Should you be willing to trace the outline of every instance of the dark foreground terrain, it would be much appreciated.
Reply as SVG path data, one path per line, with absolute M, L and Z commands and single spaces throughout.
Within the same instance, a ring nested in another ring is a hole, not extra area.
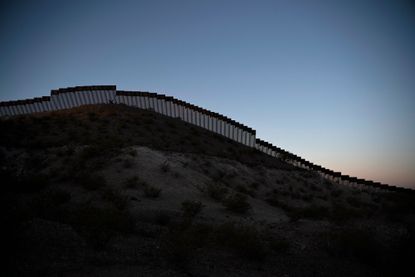
M 410 276 L 415 245 L 415 203 L 413 194 L 359 190 L 331 183 L 311 172 L 295 168 L 284 162 L 175 119 L 167 118 L 150 111 L 144 111 L 117 105 L 102 105 L 0 120 L 0 153 L 3 213 L 2 217 L 4 276 Z

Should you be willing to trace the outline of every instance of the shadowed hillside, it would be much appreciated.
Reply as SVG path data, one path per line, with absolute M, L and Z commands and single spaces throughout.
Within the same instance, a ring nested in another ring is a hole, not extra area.
M 141 110 L 121 105 L 96 105 L 0 120 L 0 154 L 3 189 L 5 240 L 9 276 L 299 276 L 396 276 L 409 266 L 410 253 L 414 250 L 415 206 L 413 195 L 401 193 L 358 190 L 329 182 L 313 172 L 294 167 L 284 162 L 205 130 L 148 110 Z

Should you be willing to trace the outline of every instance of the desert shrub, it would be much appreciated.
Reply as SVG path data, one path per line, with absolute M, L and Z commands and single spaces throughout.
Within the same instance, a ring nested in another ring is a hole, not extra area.
M 289 196 L 293 198 L 295 198 L 295 196 L 294 197 L 292 192 L 291 194 L 289 191 L 284 190 L 278 191 L 279 190 L 274 190 L 274 193 L 278 192 L 276 193 L 279 194 L 283 196 Z M 297 196 L 299 195 L 298 193 Z M 294 194 L 295 195 L 295 191 Z
M 300 192 L 296 191 L 295 191 L 290 194 L 290 195 L 292 199 L 300 199 L 302 198 L 302 194 Z
M 98 119 L 98 117 L 96 113 L 94 112 L 88 112 L 87 115 L 90 121 L 97 121 Z
M 102 198 L 107 201 L 113 204 L 116 208 L 120 210 L 124 210 L 127 206 L 128 204 L 128 200 L 127 196 L 123 195 L 121 191 L 110 188 L 106 188 L 102 193 Z
M 51 199 L 54 203 L 58 205 L 67 203 L 71 198 L 71 194 L 68 192 L 64 190 L 56 188 L 54 188 L 49 191 L 45 192 L 46 196 L 47 194 L 50 200 Z
M 269 242 L 269 245 L 270 249 L 276 252 L 281 253 L 285 253 L 289 251 L 290 245 L 289 241 L 284 239 L 278 238 L 271 238 Z
M 201 224 L 196 225 L 192 224 L 188 225 L 178 225 L 171 227 L 167 233 L 161 238 L 161 254 L 171 262 L 179 266 L 185 266 L 194 258 L 198 248 L 204 247 L 206 245 L 210 235 L 212 232 L 210 226 Z
M 138 176 L 132 176 L 134 177 L 127 178 L 124 182 L 124 187 L 130 189 L 138 188 L 136 187 L 143 183 L 144 182 L 141 182 Z
M 316 191 L 320 192 L 322 189 L 320 187 L 313 183 L 310 184 L 310 188 L 312 191 Z
M 176 123 L 173 121 L 167 121 L 167 126 L 171 129 L 176 129 L 177 127 Z
M 161 164 L 160 168 L 162 172 L 168 172 L 170 170 L 170 166 L 168 162 L 166 161 L 164 162 L 162 163 L 164 164 Z
M 37 172 L 47 166 L 47 160 L 48 160 L 43 153 L 39 153 L 40 151 L 38 152 L 30 152 L 28 153 L 28 157 L 24 159 L 24 163 L 23 165 L 26 170 L 34 172 Z
M 312 171 L 304 171 L 299 174 L 304 178 L 307 179 L 311 178 L 315 176 L 315 173 Z
M 360 211 L 354 208 L 347 207 L 346 205 L 339 203 L 333 203 L 331 210 L 330 217 L 332 220 L 338 223 L 341 223 L 353 218 L 360 217 L 361 215 Z
M 216 182 L 220 182 L 219 181 L 226 177 L 226 172 L 222 170 L 219 170 L 215 176 L 213 177 Z
M 298 180 L 300 184 L 302 184 L 303 187 L 308 188 L 310 187 L 310 185 L 308 181 L 306 180 L 300 179 L 302 178 L 297 178 L 297 180 Z
M 328 198 L 327 194 L 321 194 L 317 196 L 318 198 L 324 201 L 327 201 L 328 199 Z
M 102 149 L 100 146 L 96 145 L 93 145 L 83 148 L 79 154 L 79 162 L 83 163 L 89 160 L 97 157 L 101 155 L 102 155 Z
M 209 183 L 206 188 L 207 194 L 213 199 L 217 201 L 220 201 L 224 200 L 225 197 L 228 192 L 228 189 L 224 186 L 222 184 L 216 183 Z
M 352 194 L 355 196 L 359 195 L 363 194 L 361 193 L 363 192 L 358 189 L 354 189 L 353 191 L 352 189 Z
M 132 168 L 134 164 L 134 161 L 130 159 L 125 159 L 122 164 L 123 168 L 128 169 L 128 168 Z
M 98 249 L 104 249 L 112 237 L 118 233 L 131 233 L 134 229 L 134 223 L 131 216 L 127 212 L 118 210 L 118 209 L 109 207 L 105 208 L 99 208 L 88 205 L 84 205 L 77 208 L 72 214 L 70 219 L 70 223 L 78 233 L 80 233 L 93 248 Z
M 333 185 L 329 180 L 325 179 L 323 181 L 323 185 L 326 189 L 331 190 L 335 187 Z
M 275 182 L 276 184 L 281 185 L 284 183 L 280 178 L 277 178 Z
M 200 201 L 192 200 L 186 200 L 181 203 L 181 208 L 183 212 L 186 217 L 194 217 L 201 212 L 204 206 Z
M 238 193 L 237 193 L 227 197 L 223 202 L 223 204 L 226 208 L 228 210 L 236 213 L 243 214 L 247 212 L 251 207 L 245 195 Z
M 379 197 L 382 197 L 381 205 L 382 213 L 386 215 L 387 218 L 393 221 L 400 221 L 402 216 L 407 215 L 411 215 L 415 214 L 415 194 L 390 192 L 379 195 Z
M 56 155 L 59 157 L 72 156 L 75 152 L 74 146 L 67 146 L 65 147 L 60 149 L 56 151 Z
M 98 189 L 106 186 L 106 180 L 103 176 L 96 174 L 90 174 L 83 172 L 76 178 L 78 183 L 85 189 L 88 190 L 96 190 Z
M 233 179 L 238 176 L 238 174 L 236 170 L 233 170 L 229 172 L 228 173 L 226 176 L 228 179 Z
M 314 196 L 310 194 L 303 194 L 301 197 L 302 200 L 306 202 L 311 202 L 313 200 Z
M 217 245 L 223 246 L 229 249 L 239 256 L 251 260 L 260 260 L 264 259 L 267 253 L 267 249 L 264 243 L 261 238 L 258 230 L 253 226 L 237 225 L 233 223 L 226 223 L 221 225 L 216 229 L 215 234 L 215 241 Z
M 159 188 L 149 185 L 147 185 L 144 189 L 144 196 L 150 198 L 158 198 L 160 195 L 162 190 Z
M 195 127 L 191 126 L 190 129 L 192 135 L 196 137 L 200 136 L 200 132 Z
M 288 211 L 290 208 L 286 203 L 280 200 L 275 196 L 271 196 L 267 198 L 266 197 L 266 201 L 269 205 L 280 208 L 286 211 Z
M 271 197 L 269 197 L 265 199 L 266 202 L 272 206 L 276 207 L 280 207 L 281 203 L 281 202 L 277 197 L 273 196 Z
M 30 209 L 29 213 L 37 217 L 57 221 L 62 221 L 65 216 L 65 211 L 60 206 L 68 202 L 71 198 L 71 194 L 65 191 L 60 189 L 55 188 L 53 189 L 49 189 L 36 196 L 30 200 Z
M 238 185 L 237 185 L 235 189 L 239 192 L 245 194 L 252 196 L 250 197 L 255 197 L 255 193 L 254 191 L 247 188 L 246 186 L 240 184 Z
M 253 182 L 250 184 L 250 188 L 255 189 L 253 190 L 257 190 L 260 185 L 261 184 L 257 182 Z
M 3 182 L 9 185 L 8 188 L 12 191 L 20 193 L 33 193 L 38 192 L 50 186 L 50 177 L 44 174 L 27 174 L 17 177 L 10 173 L 6 178 L 2 178 L 2 183 Z
M 301 218 L 316 219 L 321 219 L 329 217 L 330 213 L 329 208 L 322 206 L 314 205 L 310 205 L 306 207 L 296 208 L 292 208 L 288 211 L 288 215 L 289 215 L 291 219 L 296 220 Z
M 154 223 L 161 226 L 166 226 L 170 224 L 171 220 L 171 216 L 168 212 L 164 211 L 157 211 L 154 218 Z
M 331 196 L 336 198 L 342 195 L 343 193 L 343 191 L 338 189 L 333 189 L 331 192 Z
M 364 203 L 363 203 L 361 199 L 355 196 L 348 196 L 346 199 L 347 202 L 354 207 L 358 208 L 362 206 L 363 206 Z
M 336 257 L 344 257 L 368 264 L 377 264 L 379 257 L 379 253 L 381 253 L 381 246 L 374 236 L 370 231 L 363 229 L 343 229 L 341 230 L 332 230 L 325 235 L 326 242 L 325 247 L 329 254 Z

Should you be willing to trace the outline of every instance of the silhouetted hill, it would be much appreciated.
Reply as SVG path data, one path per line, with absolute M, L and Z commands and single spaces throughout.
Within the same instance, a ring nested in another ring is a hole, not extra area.
M 329 182 L 311 171 L 301 169 L 205 130 L 148 110 L 142 110 L 120 105 L 93 105 L 66 110 L 0 119 L 0 144 L 1 177 L 3 185 L 2 201 L 5 205 L 3 225 L 7 268 L 7 276 L 298 276 L 398 276 L 410 266 L 410 253 L 414 250 L 415 204 L 412 194 L 359 190 Z

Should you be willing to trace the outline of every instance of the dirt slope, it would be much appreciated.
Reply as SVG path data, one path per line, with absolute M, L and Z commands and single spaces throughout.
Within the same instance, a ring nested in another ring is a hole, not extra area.
M 101 105 L 78 108 L 71 110 L 0 120 L 0 155 L 3 189 L 5 239 L 4 248 L 7 254 L 8 276 L 278 276 L 398 276 L 409 264 L 410 253 L 414 248 L 414 200 L 411 195 L 362 191 L 330 183 L 312 172 L 295 168 L 278 159 L 271 158 L 261 153 L 175 119 L 167 118 L 150 111 L 144 111 L 117 105 Z

